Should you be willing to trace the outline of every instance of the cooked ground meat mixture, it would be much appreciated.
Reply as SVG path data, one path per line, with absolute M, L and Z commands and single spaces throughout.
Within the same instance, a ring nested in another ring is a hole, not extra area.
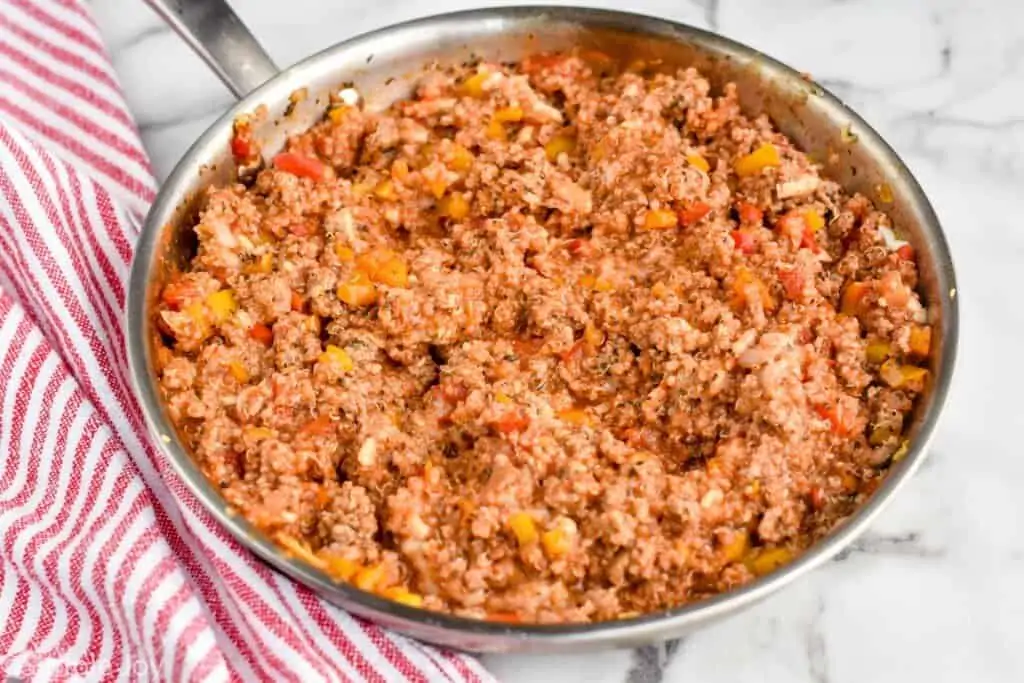
M 233 508 L 285 548 L 336 578 L 404 603 L 475 618 L 527 622 L 579 622 L 615 619 L 688 603 L 738 586 L 791 560 L 852 512 L 876 488 L 890 462 L 905 454 L 904 423 L 926 381 L 931 329 L 918 294 L 914 254 L 867 198 L 847 194 L 765 119 L 743 115 L 733 86 L 715 94 L 699 72 L 646 73 L 559 53 L 510 65 L 483 63 L 429 71 L 411 97 L 378 114 L 338 100 L 315 127 L 294 137 L 249 183 L 209 189 L 195 227 L 199 247 L 192 263 L 164 287 L 157 315 L 165 338 L 157 359 L 169 412 L 203 470 Z M 260 159 L 247 120 L 238 120 L 232 150 L 240 164 Z

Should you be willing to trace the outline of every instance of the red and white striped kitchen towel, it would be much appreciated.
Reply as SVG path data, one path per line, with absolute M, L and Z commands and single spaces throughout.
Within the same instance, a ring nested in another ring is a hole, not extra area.
M 150 443 L 127 379 L 122 323 L 126 281 L 139 219 L 154 196 L 155 182 L 97 30 L 82 0 L 0 0 L 0 674 L 23 680 L 254 680 L 485 681 L 491 678 L 475 659 L 419 644 L 344 613 L 258 561 L 222 531 L 181 484 Z

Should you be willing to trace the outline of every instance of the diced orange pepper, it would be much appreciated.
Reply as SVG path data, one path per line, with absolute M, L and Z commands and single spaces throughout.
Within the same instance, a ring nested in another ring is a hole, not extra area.
M 357 270 L 349 281 L 338 286 L 336 294 L 341 301 L 352 307 L 368 307 L 377 301 L 377 290 L 366 274 Z
M 910 329 L 909 343 L 910 353 L 920 358 L 927 358 L 930 352 L 932 331 L 930 327 L 926 326 L 915 326 Z
M 851 282 L 842 293 L 840 305 L 840 312 L 845 315 L 856 316 L 862 314 L 864 301 L 871 290 L 871 285 L 861 282 Z
M 913 260 L 915 255 L 913 247 L 909 244 L 904 244 L 899 247 L 896 252 L 900 259 L 907 261 Z
M 679 219 L 676 213 L 667 209 L 654 209 L 647 212 L 644 218 L 644 227 L 649 230 L 662 229 L 669 229 L 677 227 Z
M 301 312 L 304 308 L 305 302 L 303 298 L 298 292 L 292 291 L 291 293 L 290 306 L 293 311 L 297 312 Z

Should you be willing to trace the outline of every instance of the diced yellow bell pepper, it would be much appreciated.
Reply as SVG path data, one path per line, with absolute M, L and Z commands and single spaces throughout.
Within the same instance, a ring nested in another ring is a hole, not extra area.
M 571 540 L 568 534 L 562 528 L 556 528 L 544 532 L 541 536 L 541 544 L 547 556 L 553 559 L 561 557 L 569 552 L 571 545 Z
M 655 209 L 647 212 L 644 218 L 644 227 L 649 230 L 662 229 L 669 229 L 677 227 L 678 223 L 678 217 L 676 213 L 668 209 Z
M 745 529 L 741 529 L 734 534 L 732 540 L 723 547 L 723 554 L 726 561 L 730 563 L 739 561 L 746 555 L 749 547 L 749 532 Z
M 694 153 L 687 156 L 686 158 L 689 164 L 705 173 L 709 172 L 710 166 L 706 159 L 701 154 Z
M 259 441 L 274 436 L 274 432 L 271 428 L 252 426 L 246 426 L 243 431 L 244 436 L 249 439 L 255 441 Z
M 786 548 L 778 547 L 774 548 L 766 548 L 755 553 L 749 562 L 748 567 L 756 576 L 763 576 L 772 572 L 791 561 L 792 557 L 792 552 Z
M 510 106 L 496 110 L 493 119 L 501 123 L 512 122 L 519 122 L 523 120 L 524 113 L 521 107 L 515 106 Z
M 384 578 L 385 568 L 383 564 L 377 564 L 372 566 L 362 568 L 355 574 L 353 582 L 355 586 L 362 590 L 372 592 L 376 590 Z
M 334 249 L 336 255 L 339 260 L 343 262 L 352 262 L 355 258 L 355 253 L 350 247 L 340 242 L 335 242 Z
M 511 515 L 508 521 L 508 525 L 515 536 L 519 544 L 525 546 L 536 542 L 538 538 L 538 534 L 535 522 L 530 514 L 525 512 L 518 512 Z
M 334 345 L 328 344 L 319 357 L 319 362 L 326 364 L 330 363 L 335 365 L 344 372 L 350 372 L 354 367 L 353 361 L 347 352 L 343 349 Z
M 208 309 L 214 322 L 220 324 L 224 322 L 234 313 L 237 308 L 237 304 L 232 290 L 220 290 L 207 296 L 205 302 Z
M 866 348 L 866 358 L 869 363 L 876 364 L 881 364 L 892 354 L 891 344 L 883 341 L 874 341 L 869 343 Z
M 545 153 L 548 160 L 555 163 L 562 153 L 570 154 L 575 150 L 576 142 L 574 138 L 564 135 L 555 135 L 545 146 Z
M 391 179 L 385 179 L 376 185 L 373 191 L 375 196 L 380 199 L 388 201 L 396 199 L 396 195 L 393 183 Z
M 471 97 L 482 98 L 485 94 L 483 86 L 490 74 L 486 72 L 479 72 L 469 77 L 461 84 L 460 89 L 462 93 Z
M 265 274 L 270 273 L 273 269 L 273 256 L 269 251 L 261 255 L 251 263 L 246 266 L 244 270 L 245 274 Z
M 670 294 L 670 290 L 667 285 L 660 281 L 658 281 L 652 286 L 651 291 L 652 296 L 657 299 L 664 299 Z
M 247 383 L 249 379 L 249 373 L 243 364 L 237 361 L 228 362 L 228 371 L 235 380 L 240 383 Z
M 771 143 L 764 143 L 751 153 L 739 159 L 735 162 L 734 169 L 737 175 L 741 177 L 746 177 L 756 175 L 762 172 L 765 168 L 777 167 L 782 163 L 777 148 Z
M 875 446 L 879 446 L 885 443 L 893 436 L 892 429 L 886 426 L 881 426 L 873 428 L 868 439 L 870 445 Z
M 405 159 L 399 158 L 392 163 L 391 170 L 391 176 L 393 180 L 400 182 L 405 182 L 408 178 L 410 171 L 408 163 Z
M 584 329 L 583 336 L 583 340 L 586 345 L 591 351 L 595 351 L 603 345 L 605 341 L 605 334 L 592 323 L 588 321 Z
M 509 404 L 513 402 L 511 398 L 507 395 L 501 392 L 497 392 L 494 397 L 496 402 L 504 404 Z
M 333 579 L 341 581 L 349 581 L 361 570 L 361 566 L 357 563 L 344 557 L 331 553 L 327 553 L 321 552 L 319 556 L 325 562 L 325 570 Z
M 825 224 L 825 220 L 821 214 L 814 210 L 809 210 L 805 212 L 804 217 L 805 224 L 810 231 L 814 232 L 820 230 Z
M 498 141 L 505 141 L 508 137 L 507 132 L 502 123 L 496 119 L 492 119 L 488 124 L 485 130 L 485 135 L 490 139 Z
M 282 532 L 276 535 L 276 539 L 281 546 L 292 556 L 320 569 L 326 569 L 326 563 L 312 551 L 309 545 L 304 541 L 295 538 Z
M 441 199 L 447 189 L 448 185 L 447 180 L 443 177 L 439 176 L 427 181 L 427 186 L 436 199 Z
M 468 216 L 470 211 L 470 207 L 469 203 L 463 194 L 458 192 L 454 192 L 442 198 L 438 205 L 439 213 L 454 220 L 462 220 Z
M 573 409 L 564 409 L 557 412 L 558 418 L 563 421 L 578 426 L 583 426 L 591 424 L 591 420 L 589 415 L 584 410 L 572 408 Z
M 474 155 L 462 145 L 455 143 L 452 147 L 451 166 L 453 170 L 460 172 L 465 172 L 471 168 L 474 160 Z
M 331 108 L 328 112 L 328 116 L 332 122 L 336 124 L 341 123 L 352 109 L 349 105 L 339 105 Z
M 891 459 L 894 463 L 898 462 L 905 458 L 909 450 L 909 441 L 904 440 L 897 449 L 892 456 Z
M 407 606 L 419 608 L 423 606 L 423 598 L 421 595 L 414 593 L 403 587 L 397 587 L 386 590 L 384 596 L 394 601 Z
M 902 365 L 891 358 L 883 364 L 879 371 L 879 375 L 885 383 L 894 388 L 908 388 L 912 390 L 922 389 L 928 374 L 927 369 L 909 365 Z

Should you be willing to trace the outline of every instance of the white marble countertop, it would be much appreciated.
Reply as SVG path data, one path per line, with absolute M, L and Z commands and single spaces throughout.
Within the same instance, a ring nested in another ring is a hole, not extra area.
M 928 462 L 853 551 L 744 614 L 669 645 L 575 656 L 494 656 L 484 660 L 500 679 L 512 682 L 731 682 L 866 683 L 1024 681 L 1024 456 L 1010 427 L 1024 405 L 1017 390 L 1024 368 L 1012 351 L 1024 329 L 1024 310 L 1017 300 L 1024 257 L 1021 196 L 1024 192 L 1024 3 L 1016 0 L 780 0 L 636 0 L 629 8 L 715 29 L 811 73 L 845 99 L 886 137 L 914 170 L 943 220 L 959 270 L 963 323 L 960 361 L 954 390 Z M 232 100 L 226 90 L 141 1 L 93 0 L 93 6 L 158 175 L 165 176 L 194 137 Z M 291 0 L 287 3 L 235 0 L 233 5 L 281 65 L 352 35 L 417 15 L 472 6 L 465 0 L 439 0 L 422 6 L 410 0 L 378 0 L 372 3 Z M 596 0 L 590 4 L 625 7 L 624 3 Z

